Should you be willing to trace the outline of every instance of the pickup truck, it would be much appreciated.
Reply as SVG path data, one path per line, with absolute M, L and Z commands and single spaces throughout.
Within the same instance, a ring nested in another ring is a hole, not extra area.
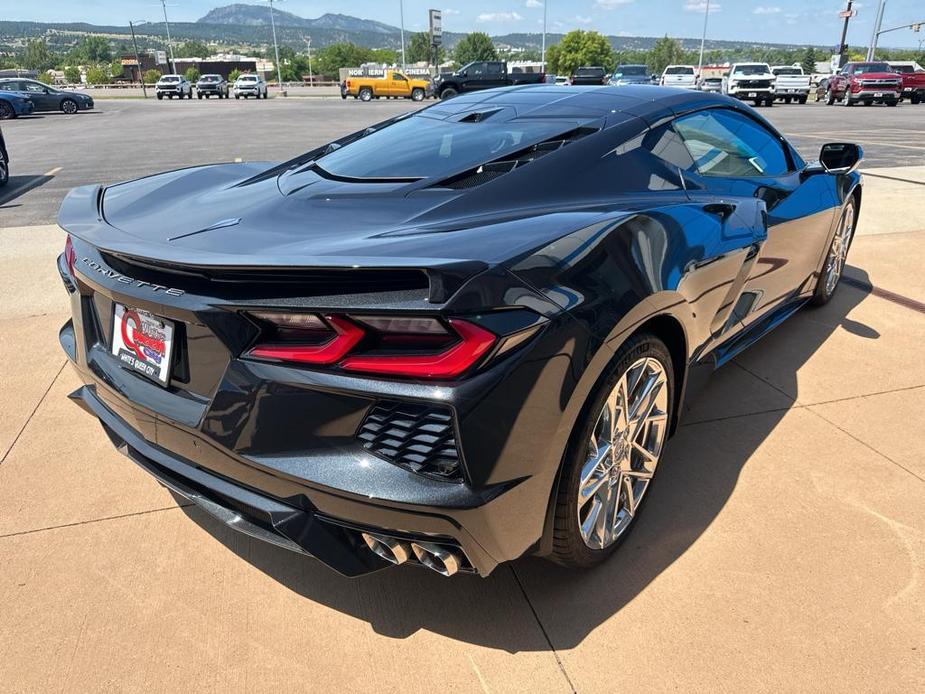
M 442 99 L 450 98 L 464 92 L 506 86 L 545 83 L 546 73 L 509 72 L 506 61 L 475 61 L 464 66 L 455 72 L 439 75 L 434 82 L 434 91 L 437 96 Z
M 386 97 L 393 98 L 407 98 L 416 101 L 421 101 L 427 96 L 431 86 L 428 80 L 410 78 L 400 71 L 389 69 L 381 76 L 351 76 L 346 79 L 342 91 L 342 97 L 352 96 L 367 103 L 374 98 Z
M 659 85 L 663 86 L 693 89 L 697 89 L 696 69 L 691 65 L 667 65 L 659 80 Z
M 873 103 L 884 103 L 889 106 L 896 106 L 899 102 L 902 91 L 902 77 L 885 62 L 850 62 L 843 66 L 840 71 L 829 78 L 824 98 L 826 105 L 832 105 L 839 101 L 845 106 L 852 106 L 858 103 L 869 105 Z
M 775 88 L 776 77 L 767 63 L 739 63 L 731 65 L 729 71 L 724 77 L 722 90 L 725 95 L 743 100 L 751 101 L 757 106 L 763 103 L 768 106 L 772 106 L 776 97 Z
M 908 98 L 912 104 L 918 104 L 925 101 L 925 71 L 917 63 L 911 62 L 890 62 L 889 65 L 894 71 L 900 74 L 902 81 L 902 92 L 900 101 Z
M 811 76 L 805 75 L 801 66 L 772 66 L 771 71 L 776 76 L 775 87 L 775 94 L 776 98 L 786 103 L 797 101 L 801 104 L 806 104 L 811 87 Z

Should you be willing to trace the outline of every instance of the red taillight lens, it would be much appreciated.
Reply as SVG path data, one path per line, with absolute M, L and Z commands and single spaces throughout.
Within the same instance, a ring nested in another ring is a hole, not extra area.
M 430 379 L 450 379 L 461 375 L 472 367 L 496 344 L 497 336 L 472 322 L 456 319 L 448 320 L 449 327 L 439 319 L 431 317 L 383 316 L 350 316 L 326 315 L 323 320 L 314 314 L 287 314 L 259 313 L 253 315 L 273 330 L 266 340 L 246 353 L 246 357 L 283 362 L 322 365 L 336 365 L 347 371 Z
M 323 365 L 336 363 L 351 351 L 364 337 L 364 331 L 351 321 L 339 316 L 325 316 L 326 322 L 332 329 L 333 334 L 319 344 L 282 343 L 258 345 L 248 352 L 247 356 L 270 360 Z M 291 323 L 287 322 L 282 327 L 291 329 Z M 310 317 L 316 320 L 321 321 L 315 316 Z
M 340 364 L 345 370 L 361 372 L 387 374 L 432 379 L 453 378 L 462 374 L 475 364 L 494 345 L 496 338 L 494 334 L 469 322 L 458 320 L 450 320 L 450 324 L 461 339 L 455 342 L 449 347 L 435 354 L 375 355 L 361 355 L 349 356 Z
M 75 274 L 76 252 L 69 234 L 66 239 L 64 251 L 64 256 L 66 264 L 71 275 L 74 276 Z

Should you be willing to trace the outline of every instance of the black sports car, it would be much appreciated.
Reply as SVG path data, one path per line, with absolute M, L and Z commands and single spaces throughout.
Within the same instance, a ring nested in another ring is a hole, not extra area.
M 57 266 L 70 295 L 73 317 L 61 330 L 60 343 L 86 383 L 71 397 L 100 420 L 115 445 L 164 484 L 239 530 L 312 556 L 349 576 L 395 564 L 422 564 L 441 573 L 489 572 L 499 563 L 532 551 L 572 566 L 588 566 L 610 555 L 633 524 L 682 407 L 701 380 L 806 303 L 824 304 L 837 288 L 861 203 L 860 148 L 849 144 L 824 145 L 820 162 L 807 164 L 780 133 L 748 106 L 720 95 L 651 87 L 561 89 L 539 85 L 470 93 L 375 125 L 282 163 L 217 165 L 176 171 L 116 185 L 75 188 L 63 203 L 59 223 L 70 234 Z

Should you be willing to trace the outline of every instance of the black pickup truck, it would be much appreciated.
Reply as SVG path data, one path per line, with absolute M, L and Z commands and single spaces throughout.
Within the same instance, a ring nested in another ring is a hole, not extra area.
M 434 79 L 434 93 L 441 99 L 451 98 L 459 93 L 497 87 L 528 84 L 536 84 L 545 82 L 546 73 L 531 73 L 515 70 L 509 72 L 506 61 L 475 61 L 464 66 L 455 72 L 440 75 Z

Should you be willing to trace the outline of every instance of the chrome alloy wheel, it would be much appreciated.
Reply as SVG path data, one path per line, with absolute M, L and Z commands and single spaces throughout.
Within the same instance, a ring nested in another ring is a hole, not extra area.
M 603 549 L 614 543 L 630 524 L 655 472 L 668 431 L 668 383 L 665 368 L 657 358 L 645 357 L 636 361 L 623 373 L 605 402 L 590 436 L 587 458 L 582 467 L 579 485 L 577 509 L 580 531 L 584 544 L 593 549 Z
M 825 276 L 825 291 L 829 296 L 834 291 L 839 281 L 845 265 L 854 230 L 854 205 L 848 205 L 836 232 L 826 261 Z

